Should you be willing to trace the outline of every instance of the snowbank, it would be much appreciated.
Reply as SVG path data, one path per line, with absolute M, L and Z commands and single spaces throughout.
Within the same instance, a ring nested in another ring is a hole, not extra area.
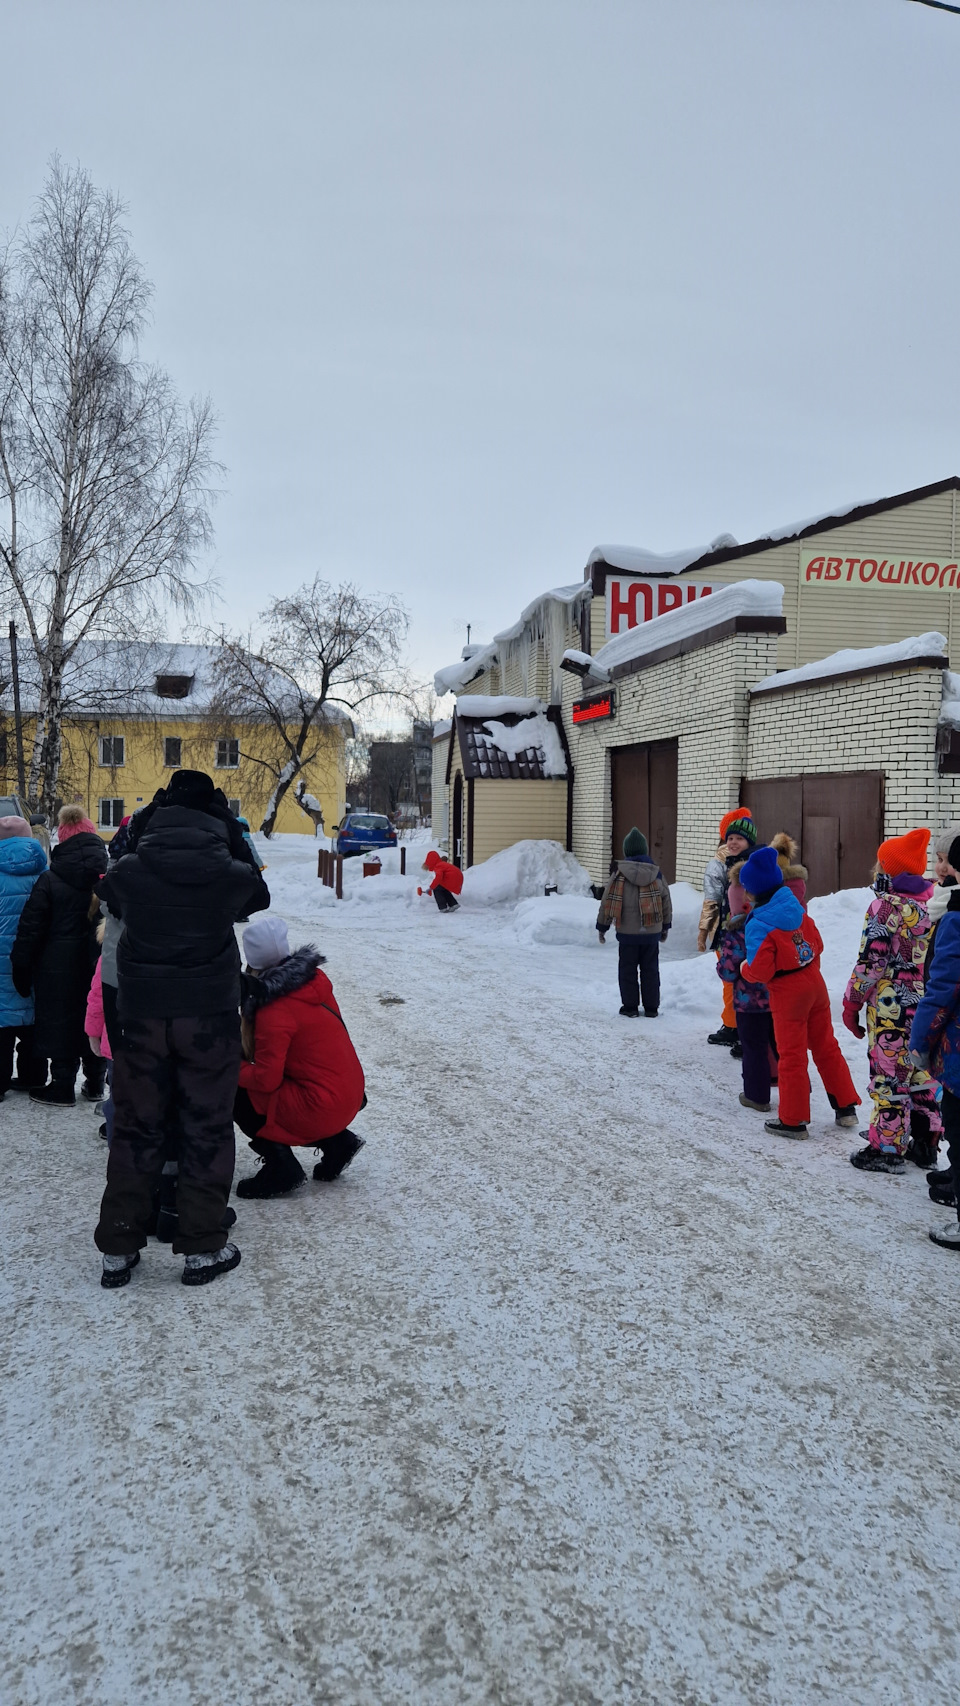
M 591 879 L 571 853 L 566 852 L 558 842 L 543 840 L 523 840 L 496 854 L 481 864 L 472 867 L 465 873 L 462 900 L 466 906 L 487 906 L 519 901 L 536 896 L 544 897 L 544 886 L 555 884 L 560 895 L 590 895 Z
M 753 615 L 782 616 L 783 587 L 780 583 L 750 580 L 733 583 L 711 594 L 644 623 L 611 640 L 595 654 L 594 665 L 607 670 L 738 616 Z
M 541 895 L 524 900 L 517 906 L 514 916 L 514 925 L 519 942 L 524 946 L 542 945 L 559 946 L 587 946 L 597 941 L 596 926 L 598 904 L 594 897 L 560 893 L 549 896 Z
M 751 689 L 752 695 L 791 685 L 891 665 L 920 657 L 930 657 L 947 653 L 947 638 L 939 631 L 931 631 L 891 644 L 866 648 L 848 648 L 794 669 L 779 672 L 764 678 Z

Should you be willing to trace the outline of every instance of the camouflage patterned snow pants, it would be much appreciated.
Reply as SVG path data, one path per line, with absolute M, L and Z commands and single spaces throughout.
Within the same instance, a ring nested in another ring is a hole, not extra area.
M 179 1174 L 177 1192 L 179 1227 L 173 1251 L 188 1254 L 220 1250 L 227 1240 L 222 1225 L 235 1165 L 233 1110 L 241 1058 L 239 1013 L 233 1009 L 212 1015 L 169 1019 L 124 1019 L 122 1044 L 113 1065 L 114 1133 L 107 1164 L 107 1181 L 94 1243 L 106 1254 L 131 1254 L 145 1245 L 171 1130 L 177 1130 Z

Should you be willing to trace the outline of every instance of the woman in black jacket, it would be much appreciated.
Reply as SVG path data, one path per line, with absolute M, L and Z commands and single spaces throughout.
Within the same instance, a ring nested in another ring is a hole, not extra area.
M 51 1084 L 29 1091 L 32 1100 L 59 1105 L 74 1106 L 76 1074 L 82 1062 L 84 1073 L 83 1096 L 95 1101 L 102 1092 L 104 1064 L 91 1052 L 84 1028 L 86 1000 L 97 956 L 96 925 L 100 908 L 93 889 L 108 866 L 107 848 L 79 805 L 63 806 L 58 816 L 58 845 L 52 849 L 50 870 L 39 877 L 23 909 L 11 954 L 13 985 L 25 996 L 33 990 L 36 1009 L 34 1043 L 37 1058 L 51 1061 Z

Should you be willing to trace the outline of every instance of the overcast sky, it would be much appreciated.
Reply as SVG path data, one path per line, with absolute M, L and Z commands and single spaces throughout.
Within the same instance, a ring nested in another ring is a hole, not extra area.
M 216 564 L 225 595 L 216 619 L 246 625 L 269 597 L 314 573 L 400 593 L 412 611 L 411 659 L 424 676 L 458 656 L 468 621 L 483 640 L 547 586 L 578 580 L 591 547 L 605 541 L 668 550 L 729 531 L 742 540 L 840 501 L 875 498 L 959 472 L 957 150 L 960 18 L 901 0 L 195 0 L 8 0 L 3 9 L 0 222 L 9 227 L 27 214 L 54 149 L 123 195 L 135 246 L 157 288 L 150 348 L 186 392 L 209 393 L 218 412 L 227 490 L 217 510 Z

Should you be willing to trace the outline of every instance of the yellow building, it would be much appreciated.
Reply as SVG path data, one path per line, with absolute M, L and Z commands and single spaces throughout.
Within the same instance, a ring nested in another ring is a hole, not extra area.
M 217 648 L 199 646 L 116 647 L 90 665 L 95 678 L 102 677 L 102 693 L 88 683 L 84 697 L 101 700 L 100 707 L 76 709 L 64 718 L 59 794 L 64 801 L 78 801 L 108 840 L 124 818 L 149 802 L 177 768 L 199 769 L 210 773 L 236 813 L 247 818 L 253 830 L 260 828 L 286 754 L 278 735 L 263 722 L 233 722 L 218 716 L 212 705 L 212 664 Z M 307 751 L 315 753 L 281 800 L 275 832 L 314 835 L 317 805 L 328 829 L 340 821 L 346 806 L 346 741 L 353 728 L 348 718 L 335 710 L 312 733 Z M 17 769 L 10 691 L 3 694 L 6 727 L 4 792 L 16 791 Z M 29 707 L 37 703 L 27 682 L 23 694 L 25 756 L 28 772 L 35 726 Z

